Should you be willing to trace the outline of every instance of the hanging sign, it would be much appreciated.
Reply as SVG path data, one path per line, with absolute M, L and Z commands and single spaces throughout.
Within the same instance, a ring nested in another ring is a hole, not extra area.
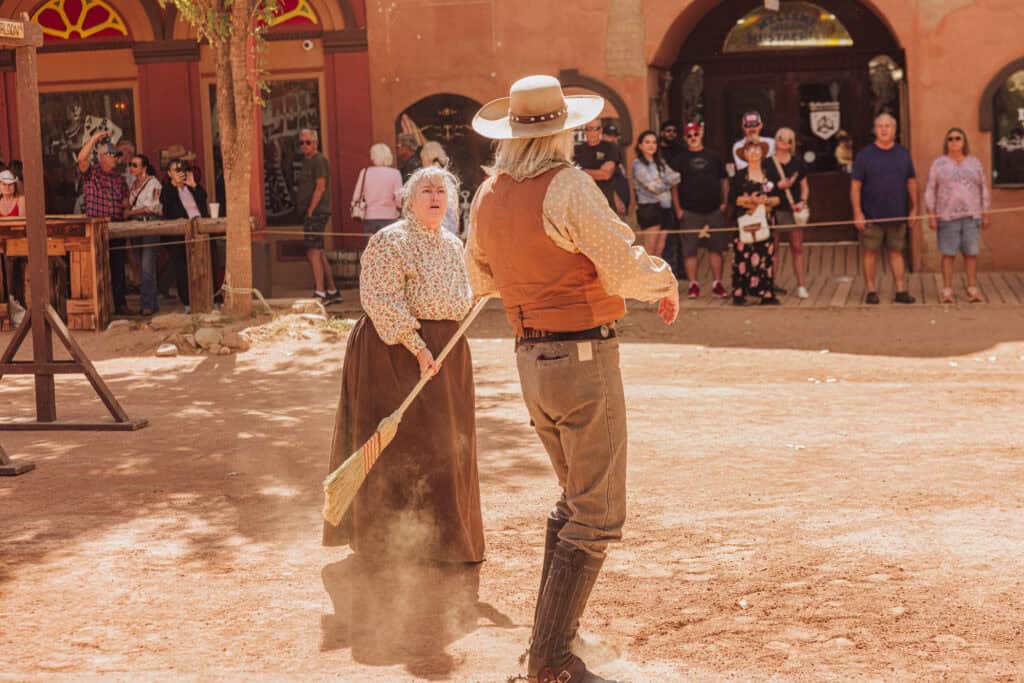
M 5 20 L 0 19 L 0 40 L 5 39 L 24 39 L 24 26 L 21 22 Z
M 810 129 L 818 137 L 827 141 L 839 131 L 841 119 L 840 114 L 840 104 L 837 100 L 829 102 L 813 102 L 809 103 Z

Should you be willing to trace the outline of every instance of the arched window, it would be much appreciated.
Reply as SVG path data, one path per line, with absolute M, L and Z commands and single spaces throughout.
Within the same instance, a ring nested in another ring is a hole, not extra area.
M 738 20 L 735 27 L 727 35 L 723 48 L 725 53 L 812 48 L 847 47 L 854 45 L 851 35 L 834 14 L 812 3 L 800 0 L 782 1 L 779 10 L 769 10 L 764 7 L 757 8 Z

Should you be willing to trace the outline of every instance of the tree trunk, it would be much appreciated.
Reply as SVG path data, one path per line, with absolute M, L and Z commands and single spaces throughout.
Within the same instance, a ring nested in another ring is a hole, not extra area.
M 251 32 L 246 30 L 247 15 L 237 10 L 248 3 L 237 2 L 233 8 L 232 23 L 242 22 L 242 26 L 235 24 L 233 34 L 228 40 L 213 46 L 217 73 L 218 115 L 227 205 L 226 282 L 231 289 L 243 291 L 229 292 L 225 298 L 227 313 L 234 315 L 249 315 L 252 307 L 252 296 L 248 291 L 252 286 L 252 263 L 251 194 L 252 150 L 255 143 L 253 121 L 255 101 L 255 92 L 250 81 L 251 73 L 249 56 L 252 46 Z

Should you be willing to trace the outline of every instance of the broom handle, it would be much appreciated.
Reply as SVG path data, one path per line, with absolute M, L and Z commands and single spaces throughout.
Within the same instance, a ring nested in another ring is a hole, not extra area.
M 487 297 L 483 297 L 478 301 L 470 312 L 463 321 L 460 326 L 434 361 L 439 364 L 443 361 L 485 305 L 488 299 Z M 428 375 L 422 377 L 394 414 L 392 414 L 400 419 L 402 415 L 433 375 Z

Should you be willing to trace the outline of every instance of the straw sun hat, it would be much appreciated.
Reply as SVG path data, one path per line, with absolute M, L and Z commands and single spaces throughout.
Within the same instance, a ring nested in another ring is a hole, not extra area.
M 736 151 L 736 156 L 744 161 L 747 161 L 747 150 L 756 147 L 760 147 L 763 160 L 769 156 L 770 148 L 769 144 L 763 141 L 751 141 L 747 140 L 743 146 Z
M 594 95 L 581 95 L 565 96 L 560 83 L 556 78 L 544 75 L 535 75 L 520 79 L 511 85 L 509 97 L 500 98 L 486 104 L 475 116 L 472 125 L 477 132 L 487 138 L 501 140 L 523 138 L 537 138 L 577 128 L 597 118 L 604 107 L 604 98 Z

